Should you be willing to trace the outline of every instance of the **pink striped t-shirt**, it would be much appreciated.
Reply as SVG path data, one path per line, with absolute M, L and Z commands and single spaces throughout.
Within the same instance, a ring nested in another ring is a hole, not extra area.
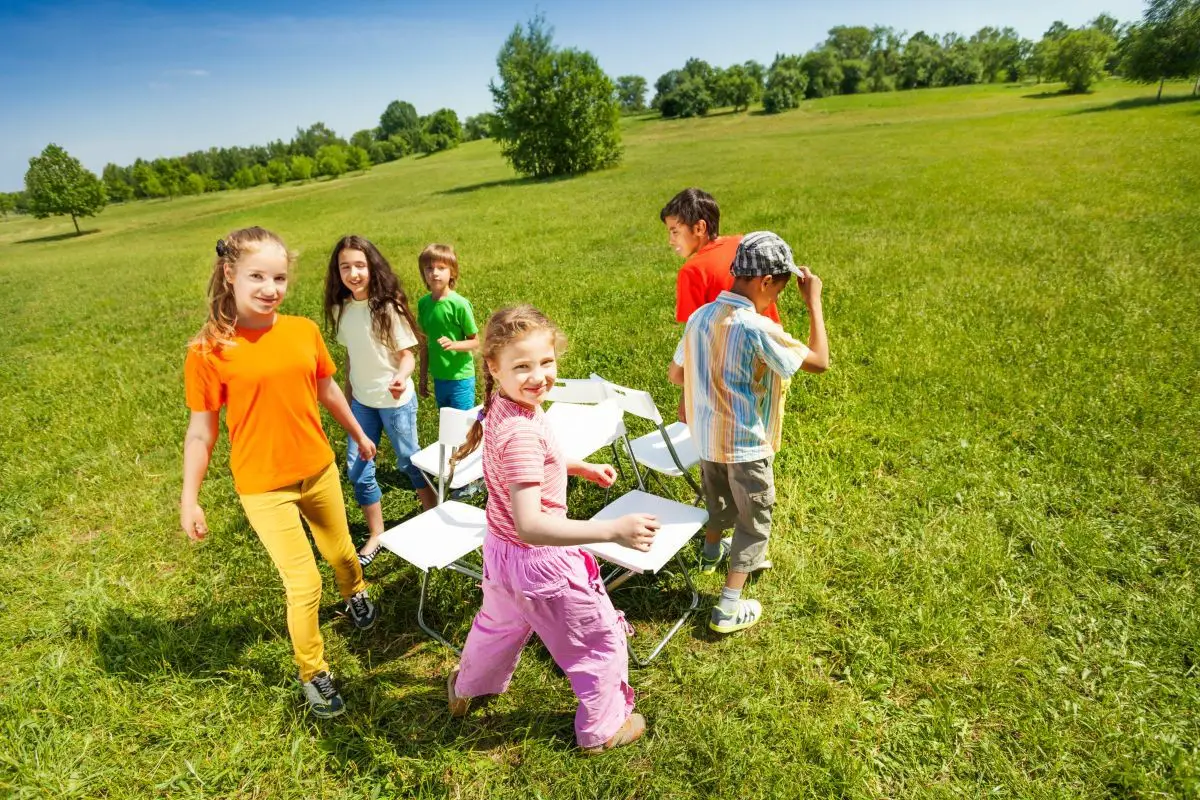
M 557 516 L 566 517 L 567 474 L 566 461 L 541 409 L 531 409 L 497 394 L 488 409 L 483 440 L 483 456 L 484 476 L 488 493 L 486 516 L 489 533 L 508 543 L 529 547 L 517 534 L 509 489 L 511 483 L 540 483 L 542 512 Z

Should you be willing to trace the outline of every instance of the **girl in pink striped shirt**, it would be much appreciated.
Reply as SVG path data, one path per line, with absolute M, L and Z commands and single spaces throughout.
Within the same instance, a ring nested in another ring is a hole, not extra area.
M 486 428 L 478 421 L 455 457 L 456 462 L 484 443 L 484 477 L 488 491 L 482 607 L 474 619 L 459 666 L 448 678 L 449 711 L 455 717 L 467 714 L 470 699 L 506 691 L 525 643 L 535 632 L 569 680 L 579 701 L 575 723 L 577 743 L 591 755 L 637 740 L 645 732 L 645 718 L 633 712 L 634 694 L 629 685 L 625 622 L 607 597 L 595 559 L 578 545 L 612 540 L 645 552 L 659 525 L 653 516 L 634 514 L 612 521 L 579 521 L 566 518 L 567 475 L 578 475 L 607 488 L 616 478 L 612 466 L 567 461 L 546 422 L 540 404 L 556 380 L 557 357 L 566 339 L 544 314 L 526 304 L 493 313 L 485 328 L 482 351 L 485 364 L 485 402 L 480 417 L 488 420 Z

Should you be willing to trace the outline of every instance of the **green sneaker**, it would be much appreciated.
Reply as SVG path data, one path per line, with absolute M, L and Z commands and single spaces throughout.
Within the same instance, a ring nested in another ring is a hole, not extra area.
M 719 563 L 727 557 L 732 547 L 732 537 L 725 537 L 720 540 L 719 545 L 719 553 L 716 559 L 710 560 L 705 557 L 702 548 L 699 560 L 699 571 L 704 574 L 715 572 Z
M 719 606 L 714 607 L 711 613 L 709 627 L 714 632 L 725 634 L 736 632 L 754 626 L 762 617 L 762 607 L 759 601 L 751 599 L 739 600 L 733 612 L 725 613 Z

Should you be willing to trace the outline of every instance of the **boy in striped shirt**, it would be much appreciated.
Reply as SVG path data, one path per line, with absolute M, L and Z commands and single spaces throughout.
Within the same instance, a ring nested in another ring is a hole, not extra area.
M 689 428 L 700 454 L 702 479 L 709 519 L 701 570 L 712 571 L 727 553 L 730 558 L 729 574 L 718 604 L 712 611 L 709 626 L 718 633 L 729 633 L 753 626 L 763 615 L 760 602 L 740 598 L 748 574 L 770 566 L 767 553 L 775 494 L 772 462 L 781 442 L 784 399 L 788 382 L 798 370 L 819 373 L 828 368 L 829 356 L 821 300 L 822 281 L 806 267 L 796 267 L 789 246 L 772 232 L 747 233 L 739 245 L 731 267 L 733 286 L 690 316 L 670 369 L 669 380 L 684 387 L 684 401 Z M 808 346 L 789 335 L 780 325 L 761 315 L 785 289 L 790 276 L 795 275 L 811 321 Z M 721 536 L 731 526 L 735 532 L 730 539 Z

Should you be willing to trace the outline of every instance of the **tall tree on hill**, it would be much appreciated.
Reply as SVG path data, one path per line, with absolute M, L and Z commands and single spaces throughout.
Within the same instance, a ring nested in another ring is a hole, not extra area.
M 48 144 L 40 155 L 31 158 L 25 177 L 26 190 L 32 214 L 38 218 L 61 215 L 70 215 L 77 235 L 80 233 L 78 217 L 94 216 L 108 203 L 103 183 L 62 148 L 54 144 Z
M 829 29 L 824 46 L 833 49 L 842 60 L 865 60 L 870 52 L 874 37 L 872 29 L 865 26 L 836 26 Z
M 322 122 L 317 122 L 306 129 L 298 128 L 295 136 L 292 141 L 290 150 L 293 155 L 305 155 L 313 158 L 317 158 L 317 152 L 323 147 L 331 145 L 344 146 L 348 144 Z M 242 163 L 238 166 L 248 166 L 256 161 L 249 153 L 244 153 L 240 155 Z M 265 152 L 264 159 L 261 163 L 266 163 Z
M 473 141 L 490 138 L 492 129 L 495 119 L 495 114 L 488 112 L 481 112 L 466 119 L 463 124 L 463 136 L 465 141 Z
M 788 109 L 797 108 L 805 96 L 808 79 L 799 56 L 791 56 L 777 55 L 767 74 L 766 85 L 763 95 L 764 110 L 768 113 L 778 113 Z
M 735 64 L 722 72 L 718 84 L 718 95 L 716 99 L 719 105 L 732 105 L 735 111 L 748 110 L 750 104 L 758 100 L 762 93 L 762 85 L 744 66 Z
M 1198 76 L 1193 88 L 1193 95 L 1200 89 L 1200 0 L 1151 0 L 1144 14 L 1143 20 L 1132 28 L 1125 46 L 1121 68 L 1126 78 L 1143 83 L 1159 82 L 1156 98 L 1160 101 L 1165 79 Z
M 1085 28 L 1069 32 L 1056 42 L 1052 70 L 1055 77 L 1067 83 L 1069 91 L 1077 93 L 1085 92 L 1104 75 L 1105 61 L 1116 44 L 1107 34 L 1095 29 Z
M 553 44 L 552 31 L 539 14 L 524 27 L 516 26 L 497 56 L 499 81 L 490 83 L 498 120 L 493 133 L 504 155 L 519 173 L 538 177 L 586 172 L 612 165 L 621 160 L 620 113 L 612 82 L 590 53 L 571 49 L 558 49 Z
M 615 83 L 617 98 L 623 112 L 628 113 L 638 113 L 646 109 L 645 96 L 647 88 L 647 82 L 644 77 L 637 75 L 627 75 L 618 77 Z
M 130 200 L 134 197 L 134 189 L 126 175 L 126 170 L 113 163 L 108 163 L 102 173 L 102 180 L 109 198 L 110 202 L 124 202 Z
M 410 103 L 404 101 L 396 100 L 390 103 L 380 117 L 379 132 L 378 138 L 385 139 L 406 131 L 420 129 L 420 119 L 414 106 Z

